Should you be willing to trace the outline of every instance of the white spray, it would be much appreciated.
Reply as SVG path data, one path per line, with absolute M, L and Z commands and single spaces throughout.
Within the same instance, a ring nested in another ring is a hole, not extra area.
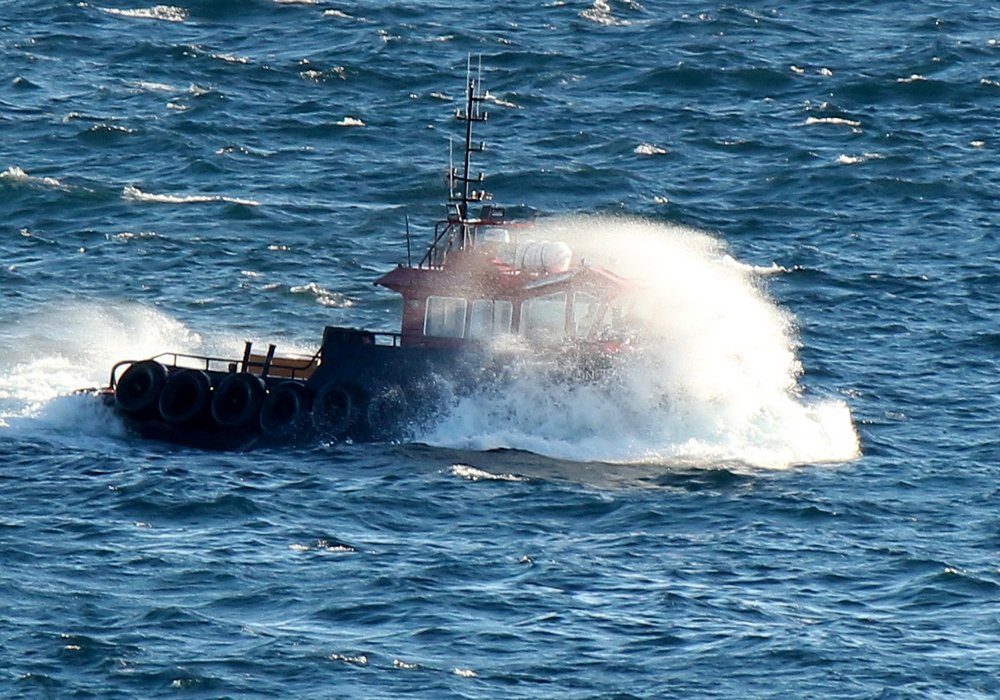
M 0 428 L 33 432 L 39 429 L 93 435 L 123 434 L 124 428 L 111 411 L 87 395 L 74 395 L 75 390 L 108 386 L 112 367 L 119 361 L 145 359 L 165 352 L 235 358 L 242 351 L 244 338 L 222 332 L 202 336 L 175 319 L 152 307 L 135 303 L 77 300 L 26 311 L 4 320 L 4 337 L 0 352 Z M 313 351 L 284 342 L 283 348 L 291 353 Z
M 120 427 L 110 414 L 92 400 L 70 394 L 77 389 L 106 386 L 113 363 L 125 359 L 141 359 L 168 349 L 180 351 L 197 348 L 202 342 L 200 337 L 186 329 L 182 324 L 151 308 L 135 304 L 118 304 L 79 301 L 59 304 L 5 319 L 5 338 L 0 369 L 0 424 L 9 428 L 26 427 L 72 428 L 89 433 L 120 433 Z
M 461 400 L 442 425 L 423 438 L 434 444 L 477 449 L 508 447 L 580 461 L 716 464 L 731 461 L 777 468 L 795 464 L 849 460 L 859 455 L 859 443 L 847 405 L 838 399 L 810 403 L 801 397 L 797 380 L 801 373 L 793 322 L 760 288 L 755 270 L 734 260 L 716 238 L 692 229 L 636 220 L 584 217 L 549 221 L 531 235 L 570 243 L 577 260 L 604 265 L 622 275 L 642 282 L 646 289 L 636 311 L 641 319 L 640 352 L 625 355 L 616 370 L 616 382 L 610 387 L 581 383 L 553 385 L 540 376 L 525 375 L 501 394 L 483 394 Z

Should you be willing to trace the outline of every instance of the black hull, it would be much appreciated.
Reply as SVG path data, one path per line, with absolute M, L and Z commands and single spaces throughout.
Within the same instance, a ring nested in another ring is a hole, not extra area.
M 430 424 L 448 407 L 448 399 L 496 375 L 496 360 L 483 353 L 447 348 L 414 348 L 375 344 L 372 333 L 345 329 L 328 329 L 321 353 L 321 363 L 307 379 L 243 374 L 244 383 L 263 387 L 259 398 L 240 393 L 231 406 L 219 400 L 232 388 L 234 371 L 164 367 L 152 359 L 132 364 L 114 386 L 100 393 L 103 401 L 116 412 L 130 432 L 144 438 L 207 449 L 240 450 L 258 446 L 347 441 L 358 442 L 404 440 Z M 193 373 L 204 386 L 192 380 Z
M 103 401 L 117 413 L 129 430 L 140 437 L 208 449 L 241 450 L 263 445 L 282 445 L 324 442 L 381 442 L 407 440 L 433 426 L 464 395 L 503 389 L 525 367 L 534 379 L 564 387 L 568 383 L 604 381 L 614 361 L 609 354 L 578 348 L 528 356 L 487 351 L 477 346 L 435 347 L 408 347 L 395 344 L 376 344 L 373 332 L 327 327 L 317 365 L 307 378 L 238 371 L 238 363 L 228 363 L 228 370 L 165 367 L 154 359 L 131 363 L 120 379 L 101 393 Z

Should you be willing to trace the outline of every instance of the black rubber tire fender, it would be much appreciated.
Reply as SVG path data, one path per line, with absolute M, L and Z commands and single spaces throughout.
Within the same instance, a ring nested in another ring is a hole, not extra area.
M 184 424 L 203 414 L 209 406 L 211 399 L 211 379 L 205 371 L 192 369 L 181 369 L 170 373 L 158 402 L 160 416 L 167 422 L 174 425 Z
M 167 379 L 167 369 L 160 363 L 153 360 L 144 360 L 132 364 L 117 382 L 115 388 L 115 402 L 118 409 L 124 413 L 132 415 L 139 415 L 156 410 L 160 396 Z
M 311 408 L 311 391 L 302 382 L 291 380 L 280 383 L 269 391 L 261 406 L 259 421 L 263 434 L 271 438 L 290 439 L 301 437 L 311 426 L 310 414 Z
M 408 420 L 409 403 L 404 389 L 396 384 L 388 384 L 377 387 L 370 392 L 364 409 L 365 429 L 368 437 L 373 440 L 385 440 L 400 437 Z
M 312 424 L 318 436 L 322 439 L 329 439 L 342 440 L 351 436 L 357 422 L 358 414 L 358 405 L 356 392 L 349 387 L 339 384 L 334 384 L 323 388 L 317 395 L 313 405 L 312 414 Z
M 246 373 L 232 373 L 224 377 L 214 391 L 211 406 L 211 415 L 216 424 L 223 429 L 235 430 L 251 427 L 259 427 L 259 412 L 266 394 L 266 388 L 262 379 L 258 376 Z

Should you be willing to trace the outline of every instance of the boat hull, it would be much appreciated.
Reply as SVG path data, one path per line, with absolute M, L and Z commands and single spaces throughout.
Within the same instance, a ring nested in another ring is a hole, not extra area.
M 407 440 L 434 426 L 464 396 L 503 389 L 528 371 L 536 380 L 559 383 L 600 380 L 608 375 L 613 359 L 600 351 L 578 352 L 526 353 L 514 350 L 498 351 L 477 346 L 435 347 L 408 347 L 397 344 L 377 344 L 371 331 L 327 327 L 316 368 L 305 378 L 257 373 L 238 362 L 227 362 L 227 370 L 166 366 L 154 359 L 132 362 L 112 385 L 98 393 L 102 401 L 119 415 L 130 432 L 145 438 L 210 449 L 239 450 L 261 445 L 351 441 L 356 442 Z
M 351 329 L 327 328 L 318 366 L 305 377 L 270 375 L 236 361 L 226 362 L 227 370 L 167 366 L 154 358 L 125 364 L 120 377 L 98 393 L 99 399 L 119 416 L 128 430 L 140 437 L 210 449 L 244 449 L 263 444 L 289 444 L 320 441 L 388 441 L 406 439 L 428 425 L 448 409 L 455 395 L 490 381 L 504 363 L 501 358 L 468 349 L 411 347 L 375 344 L 375 334 Z

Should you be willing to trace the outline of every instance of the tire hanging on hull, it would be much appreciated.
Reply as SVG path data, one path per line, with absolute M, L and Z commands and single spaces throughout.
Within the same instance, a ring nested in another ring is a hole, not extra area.
M 304 438 L 313 426 L 310 417 L 312 392 L 301 383 L 289 380 L 278 385 L 268 393 L 261 406 L 259 421 L 262 433 L 269 438 L 279 440 L 294 440 Z
M 205 414 L 211 402 L 211 381 L 207 372 L 191 369 L 181 369 L 170 374 L 158 402 L 160 416 L 168 423 L 174 425 L 186 424 Z
M 251 374 L 235 373 L 226 376 L 214 391 L 211 406 L 211 415 L 218 427 L 228 430 L 240 430 L 250 427 L 259 428 L 259 412 L 266 394 L 265 384 L 261 378 Z
M 357 422 L 357 404 L 355 392 L 345 386 L 336 384 L 328 386 L 321 390 L 313 405 L 312 416 L 312 424 L 319 438 L 326 439 L 342 440 L 350 436 Z
M 364 413 L 366 438 L 374 440 L 387 440 L 400 437 L 405 423 L 408 407 L 407 397 L 401 386 L 395 384 L 391 384 L 375 388 L 371 393 L 366 404 Z
M 157 410 L 159 398 L 167 380 L 167 369 L 161 364 L 153 360 L 147 360 L 133 363 L 118 381 L 115 388 L 115 400 L 117 408 L 126 414 L 137 417 L 143 417 L 155 414 Z

